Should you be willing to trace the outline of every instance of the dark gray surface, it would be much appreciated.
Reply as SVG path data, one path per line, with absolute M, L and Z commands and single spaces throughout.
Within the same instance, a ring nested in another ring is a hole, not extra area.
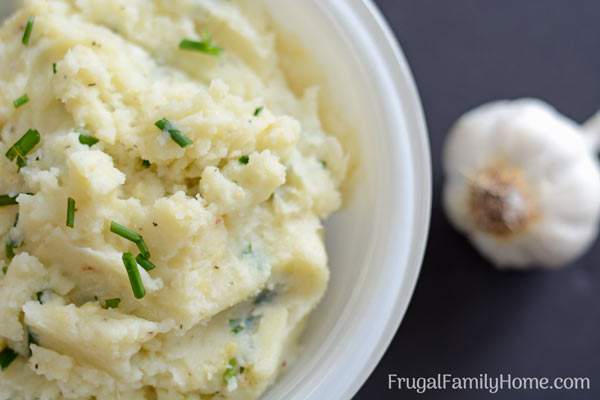
M 413 71 L 421 94 L 430 132 L 434 171 L 434 205 L 429 245 L 416 292 L 405 319 L 386 355 L 356 399 L 461 399 L 600 399 L 600 245 L 596 244 L 591 252 L 567 269 L 556 272 L 503 273 L 495 270 L 475 252 L 468 242 L 450 227 L 441 210 L 440 195 L 442 180 L 440 155 L 447 129 L 465 110 L 492 99 L 531 96 L 544 99 L 572 118 L 582 121 L 600 108 L 600 2 L 596 0 L 377 0 L 402 45 Z M 430 376 L 439 373 L 473 376 L 483 373 L 507 373 L 524 376 L 587 376 L 591 378 L 592 390 L 587 392 L 506 392 L 492 396 L 482 392 L 429 392 L 421 396 L 410 391 L 387 391 L 387 375 L 392 372 L 402 376 Z

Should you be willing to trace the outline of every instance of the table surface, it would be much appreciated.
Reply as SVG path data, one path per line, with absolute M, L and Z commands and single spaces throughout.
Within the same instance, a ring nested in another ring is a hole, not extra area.
M 376 0 L 397 35 L 411 66 L 421 94 L 429 128 L 433 161 L 434 199 L 429 244 L 417 288 L 406 316 L 383 360 L 355 399 L 359 400 L 412 399 L 526 399 L 600 399 L 600 334 L 600 244 L 571 266 L 556 272 L 500 272 L 492 268 L 448 223 L 441 208 L 440 191 L 442 186 L 441 151 L 448 128 L 465 111 L 490 100 L 523 97 L 536 97 L 546 100 L 568 116 L 581 122 L 600 108 L 600 2 L 595 0 Z M 504 392 L 492 396 L 484 391 L 427 392 L 421 395 L 408 391 L 388 391 L 387 380 L 391 372 L 400 376 L 429 377 L 443 372 L 458 376 L 509 373 L 514 376 L 587 377 L 591 378 L 591 390 L 584 392 L 536 391 Z

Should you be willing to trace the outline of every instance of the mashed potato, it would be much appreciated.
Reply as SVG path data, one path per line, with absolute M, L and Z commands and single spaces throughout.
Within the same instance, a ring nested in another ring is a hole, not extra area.
M 0 399 L 257 399 L 279 373 L 293 358 L 302 324 L 324 294 L 329 276 L 321 222 L 341 205 L 340 187 L 346 175 L 347 158 L 337 138 L 324 132 L 319 116 L 318 89 L 306 88 L 300 96 L 294 94 L 280 67 L 275 34 L 261 11 L 250 1 L 194 0 L 30 0 L 0 28 L 0 234 L 3 249 L 0 262 Z M 138 256 L 139 265 L 125 269 L 123 254 Z

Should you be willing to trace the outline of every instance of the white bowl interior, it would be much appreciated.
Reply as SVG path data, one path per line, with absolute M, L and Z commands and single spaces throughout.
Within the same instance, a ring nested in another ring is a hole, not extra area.
M 330 286 L 326 297 L 312 316 L 303 339 L 303 351 L 300 358 L 266 395 L 266 400 L 346 400 L 351 398 L 380 359 L 406 310 L 416 281 L 424 249 L 428 226 L 431 190 L 429 154 L 426 133 L 417 93 L 407 66 L 384 22 L 368 0 L 265 0 L 281 27 L 295 34 L 316 57 L 327 76 L 326 90 L 333 94 L 348 123 L 357 131 L 361 165 L 356 173 L 357 184 L 344 208 L 327 222 L 327 244 L 332 272 Z M 9 11 L 11 1 L 3 0 L 0 5 L 0 17 Z
M 324 300 L 313 315 L 303 339 L 304 350 L 299 360 L 268 393 L 266 400 L 284 399 L 293 400 L 350 399 L 380 359 L 406 310 L 419 270 L 428 228 L 430 201 L 430 164 L 427 138 L 417 93 L 408 68 L 383 20 L 369 0 L 332 0 L 325 2 L 318 0 L 266 0 L 275 19 L 286 29 L 295 33 L 317 58 L 327 74 L 326 90 L 331 93 L 358 135 L 358 147 L 361 153 L 356 187 L 345 207 L 327 222 L 327 244 L 332 272 L 329 290 Z

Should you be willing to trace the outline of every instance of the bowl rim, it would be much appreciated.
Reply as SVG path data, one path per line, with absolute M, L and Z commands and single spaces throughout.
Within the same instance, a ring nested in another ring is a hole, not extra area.
M 428 131 L 418 89 L 407 60 L 395 35 L 377 5 L 371 0 L 350 0 L 353 9 L 371 20 L 364 20 L 365 23 L 371 22 L 371 35 L 380 39 L 378 51 L 386 62 L 391 74 L 390 78 L 395 84 L 393 92 L 397 98 L 402 97 L 403 104 L 408 111 L 405 116 L 407 124 L 413 133 L 410 137 L 411 146 L 418 151 L 414 160 L 416 182 L 419 187 L 415 192 L 415 203 L 421 203 L 420 215 L 415 214 L 412 245 L 404 281 L 400 290 L 396 292 L 392 310 L 376 344 L 372 348 L 370 356 L 356 374 L 355 378 L 342 395 L 340 399 L 351 399 L 361 388 L 378 365 L 390 345 L 402 322 L 414 293 L 424 258 L 429 234 L 432 200 L 432 165 Z M 406 87 L 408 95 L 400 96 L 400 86 Z

